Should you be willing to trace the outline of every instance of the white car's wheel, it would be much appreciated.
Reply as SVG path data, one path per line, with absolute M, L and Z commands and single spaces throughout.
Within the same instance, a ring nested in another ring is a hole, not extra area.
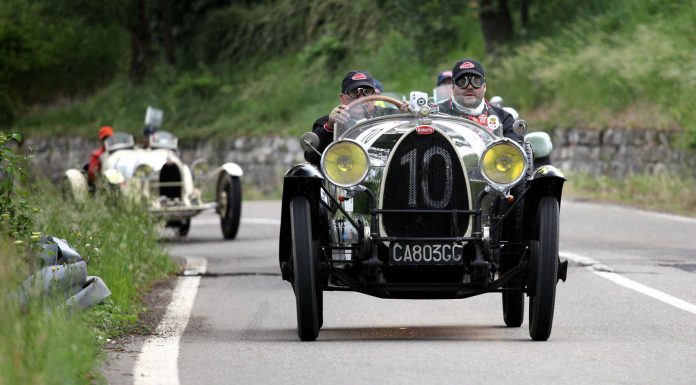
M 234 239 L 238 231 L 241 215 L 241 203 L 242 197 L 241 186 L 241 182 L 240 178 L 228 175 L 224 175 L 220 180 L 218 187 L 217 201 L 218 203 L 218 211 L 220 216 L 222 233 L 225 239 Z

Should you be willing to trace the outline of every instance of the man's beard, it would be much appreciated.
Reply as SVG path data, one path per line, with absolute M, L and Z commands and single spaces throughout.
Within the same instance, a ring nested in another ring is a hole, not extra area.
M 474 108 L 478 107 L 481 103 L 482 99 L 478 99 L 478 98 L 473 102 L 467 102 L 466 100 L 466 96 L 464 95 L 453 95 L 454 100 L 460 105 L 467 108 Z

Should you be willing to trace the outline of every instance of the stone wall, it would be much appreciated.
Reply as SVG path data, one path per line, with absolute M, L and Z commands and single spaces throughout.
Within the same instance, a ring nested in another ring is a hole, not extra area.
M 567 173 L 583 172 L 592 175 L 604 175 L 623 177 L 630 173 L 657 173 L 677 171 L 688 165 L 695 165 L 696 161 L 677 148 L 680 133 L 622 129 L 609 129 L 597 131 L 574 129 L 556 129 L 552 136 L 554 145 L 553 162 Z M 213 141 L 201 141 L 181 148 L 181 158 L 189 164 L 197 158 L 206 158 L 212 167 L 227 161 L 238 163 L 244 170 L 244 183 L 255 187 L 262 193 L 277 193 L 281 191 L 283 174 L 293 164 L 304 161 L 298 138 L 270 137 L 256 137 Z M 31 163 L 37 170 L 41 170 L 54 180 L 58 181 L 65 169 L 82 167 L 88 160 L 90 151 L 98 146 L 98 142 L 77 138 L 58 138 L 54 139 L 28 139 L 22 144 L 25 149 L 31 149 L 33 156 Z

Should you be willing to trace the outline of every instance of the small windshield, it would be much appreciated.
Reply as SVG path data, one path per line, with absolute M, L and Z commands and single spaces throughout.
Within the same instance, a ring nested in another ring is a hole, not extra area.
M 106 151 L 111 152 L 123 149 L 129 149 L 134 147 L 135 143 L 132 135 L 122 132 L 116 132 L 110 137 L 105 140 L 105 147 Z
M 433 98 L 436 104 L 446 100 L 450 99 L 452 95 L 452 85 L 450 84 L 443 84 L 433 89 Z
M 165 131 L 158 131 L 153 134 L 150 138 L 150 147 L 154 149 L 160 148 L 161 149 L 165 149 L 176 150 L 178 147 L 178 140 L 176 136 L 169 132 Z

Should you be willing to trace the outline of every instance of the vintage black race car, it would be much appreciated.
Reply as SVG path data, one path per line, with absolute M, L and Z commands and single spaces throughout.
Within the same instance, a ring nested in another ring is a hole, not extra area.
M 502 137 L 502 128 L 490 129 L 470 120 L 437 113 L 433 107 L 412 101 L 408 112 L 357 120 L 335 128 L 334 141 L 323 152 L 320 165 L 304 163 L 293 166 L 284 176 L 279 259 L 283 279 L 292 283 L 296 298 L 298 333 L 301 340 L 315 340 L 323 323 L 323 291 L 355 291 L 382 298 L 440 299 L 469 297 L 490 292 L 502 293 L 504 323 L 508 326 L 518 327 L 523 323 L 524 295 L 529 295 L 529 333 L 533 340 L 547 340 L 551 333 L 557 280 L 565 280 L 568 263 L 559 261 L 559 212 L 564 174 L 546 161 L 551 149 L 550 139 L 543 133 L 527 134 L 524 144 Z M 370 111 L 375 101 L 384 101 L 399 106 L 401 101 L 377 95 L 360 99 L 349 106 L 352 111 Z M 301 141 L 306 151 L 316 151 L 317 137 L 308 132 Z M 523 134 L 527 123 L 516 121 L 516 132 Z

